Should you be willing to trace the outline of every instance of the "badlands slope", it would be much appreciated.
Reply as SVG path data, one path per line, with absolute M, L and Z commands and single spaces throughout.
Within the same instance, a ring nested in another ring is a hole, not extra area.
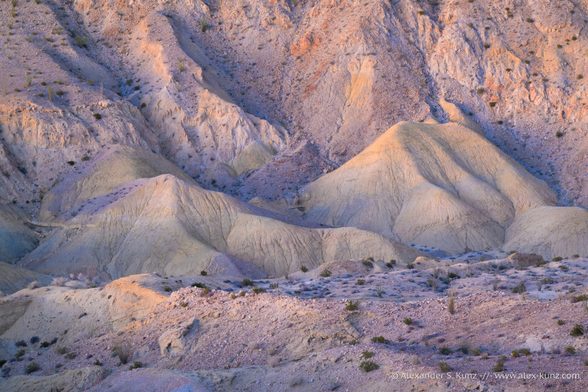
M 554 257 L 588 253 L 588 210 L 576 207 L 556 207 L 556 197 L 546 183 L 535 178 L 520 165 L 477 132 L 475 124 L 467 123 L 467 117 L 451 104 L 442 103 L 453 116 L 449 124 L 401 122 L 390 129 L 365 150 L 336 170 L 323 176 L 304 188 L 294 202 L 294 207 L 304 210 L 304 219 L 333 226 L 352 226 L 376 232 L 409 243 L 438 248 L 452 253 L 501 248 L 529 253 L 538 253 L 549 259 Z

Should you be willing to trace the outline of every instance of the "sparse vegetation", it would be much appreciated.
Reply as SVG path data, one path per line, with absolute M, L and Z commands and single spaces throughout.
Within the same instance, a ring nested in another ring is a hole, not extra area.
M 448 311 L 452 316 L 455 312 L 455 293 L 452 289 L 451 291 L 448 298 L 447 309 Z
M 253 287 L 253 289 L 252 289 L 255 294 L 266 292 L 267 291 L 263 288 L 257 287 Z
M 184 308 L 186 308 L 188 305 L 188 303 L 186 302 L 180 302 L 180 306 Z
M 245 278 L 244 280 L 243 278 L 242 285 L 245 286 L 253 286 L 253 282 L 249 279 Z
M 118 357 L 120 361 L 122 364 L 126 364 L 131 356 L 132 355 L 131 346 L 129 342 L 122 342 L 118 344 L 117 344 L 112 347 L 112 351 L 116 357 Z
M 74 34 L 73 39 L 74 37 L 74 44 L 79 47 L 82 48 L 86 48 L 87 46 L 88 39 L 85 37 L 80 35 Z
M 62 355 L 67 353 L 68 350 L 67 347 L 61 346 L 59 348 L 58 346 L 55 350 L 57 353 Z
M 308 268 L 306 266 L 302 265 L 300 268 L 302 272 L 306 272 L 304 273 L 308 272 Z
M 359 306 L 359 302 L 357 301 L 355 301 L 355 302 L 350 300 L 346 303 L 345 308 L 346 310 L 350 311 L 357 310 Z
M 495 372 L 503 372 L 504 370 L 504 362 L 500 360 L 493 366 L 492 371 Z
M 371 351 L 363 351 L 362 356 L 363 358 L 368 359 L 372 358 L 374 355 L 375 354 Z
M 179 71 L 182 72 L 184 71 L 185 67 L 185 66 L 184 62 L 180 59 L 178 59 L 178 63 L 177 66 Z
M 560 318 L 557 322 L 557 324 L 561 326 L 565 324 L 565 321 L 561 319 Z
M 413 319 L 408 317 L 406 317 L 403 319 L 403 323 L 407 325 L 411 325 L 413 323 Z
M 26 353 L 24 349 L 20 349 L 22 350 L 18 350 L 15 355 L 15 359 L 18 361 L 22 360 L 21 359 L 25 354 Z
M 332 272 L 327 269 L 323 270 L 320 274 L 321 277 L 330 277 L 332 274 Z
M 519 284 L 512 288 L 512 293 L 517 293 L 521 294 L 525 292 L 526 292 L 526 287 L 524 283 L 525 282 L 520 282 Z
M 208 273 L 204 270 L 203 269 L 200 273 L 201 276 L 206 276 L 207 274 Z
M 368 372 L 370 372 L 379 368 L 379 365 L 372 361 L 362 361 L 360 365 L 360 369 L 367 373 Z
M 97 113 L 94 113 L 93 116 L 96 120 L 98 120 L 102 119 L 102 118 L 101 114 Z
M 129 371 L 130 370 L 138 369 L 143 367 L 143 363 L 139 361 L 134 361 L 132 365 L 129 367 Z
M 34 362 L 33 362 L 26 366 L 24 370 L 25 374 L 30 374 L 39 370 L 40 370 L 40 368 L 38 364 Z
M 582 325 L 578 324 L 576 324 L 572 329 L 570 333 L 570 336 L 576 337 L 584 335 L 584 328 Z
M 93 364 L 95 366 L 101 366 L 104 364 L 98 359 L 96 359 Z
M 77 353 L 73 352 L 69 352 L 69 353 L 65 355 L 65 358 L 69 359 L 73 359 L 77 357 Z
M 445 362 L 439 362 L 438 365 L 441 371 L 442 372 L 446 373 L 450 371 L 451 371 L 451 367 Z
M 576 349 L 572 346 L 568 346 L 567 348 L 566 346 L 565 352 L 570 355 L 574 355 L 576 353 Z
M 166 292 L 171 292 L 171 288 L 168 286 L 164 286 L 163 290 Z
M 358 284 L 356 285 L 363 285 L 365 284 L 365 280 L 363 279 L 358 279 L 356 283 Z
M 443 355 L 449 355 L 453 352 L 452 351 L 449 347 L 445 346 L 444 346 L 440 348 L 439 347 L 439 352 Z
M 205 18 L 200 21 L 200 28 L 202 32 L 206 32 L 207 31 L 209 26 L 207 20 Z
M 375 343 L 389 344 L 390 342 L 390 341 L 382 336 L 377 336 L 379 337 L 374 337 L 370 340 Z

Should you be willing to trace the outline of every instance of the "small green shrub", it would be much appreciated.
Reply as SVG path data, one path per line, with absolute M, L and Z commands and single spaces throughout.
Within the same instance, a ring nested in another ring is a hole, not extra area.
M 491 107 L 495 107 L 496 106 L 496 102 L 492 101 L 490 102 L 489 103 L 490 108 Z
M 370 340 L 375 343 L 389 344 L 390 342 L 390 341 L 382 336 L 377 336 L 379 337 L 374 337 Z
M 57 90 L 56 93 L 58 96 L 63 96 L 64 94 L 65 93 L 61 90 Z
M 207 274 L 208 273 L 204 270 L 203 270 L 200 272 L 201 276 L 206 276 Z
M 102 118 L 101 114 L 97 113 L 94 113 L 93 116 L 96 120 L 98 120 L 102 119 Z
M 345 308 L 346 310 L 351 311 L 358 309 L 359 305 L 359 303 L 360 302 L 356 301 L 355 302 L 350 300 L 346 303 Z
M 372 268 L 373 268 L 373 264 L 371 260 L 369 259 L 364 259 L 363 258 L 362 263 L 365 267 L 369 269 Z
M 71 352 L 67 354 L 66 353 L 65 358 L 69 359 L 73 359 L 77 357 L 77 353 L 73 352 Z
M 445 346 L 444 346 L 440 348 L 439 347 L 439 352 L 443 355 L 449 355 L 453 352 L 452 351 L 449 347 Z
M 564 135 L 561 131 L 557 131 L 555 135 L 558 138 L 560 138 L 564 136 Z M 551 260 L 556 261 L 562 260 L 561 259 L 561 257 L 556 257 Z M 559 260 L 556 260 L 557 259 Z
M 332 275 L 332 272 L 327 269 L 323 270 L 320 274 L 321 277 L 328 277 Z
M 580 257 L 579 254 L 576 254 L 572 255 L 572 258 L 579 258 Z
M 132 355 L 131 346 L 129 342 L 128 341 L 126 342 L 122 342 L 112 347 L 112 352 L 115 356 L 119 358 L 121 364 L 126 364 L 131 356 Z
M 210 293 L 211 289 L 207 287 L 205 287 L 202 291 L 200 295 L 201 297 L 205 297 Z
M 84 156 L 80 159 L 85 162 L 85 161 L 89 161 L 91 159 L 87 156 Z
M 360 365 L 360 369 L 367 373 L 368 372 L 370 372 L 379 368 L 379 365 L 372 361 L 362 361 Z
M 531 18 L 527 18 L 524 20 L 528 23 L 534 23 L 534 20 Z
M 504 363 L 503 361 L 499 361 L 493 366 L 492 371 L 495 372 L 503 372 L 504 370 Z
M 88 40 L 86 37 L 75 34 L 74 37 L 75 45 L 81 48 L 84 47 L 84 49 L 87 45 Z
M 249 279 L 245 278 L 244 280 L 243 278 L 242 285 L 245 286 L 253 286 L 253 282 Z
M 267 291 L 263 288 L 257 287 L 253 287 L 253 292 L 257 294 L 260 293 L 266 292 Z
M 445 362 L 439 362 L 438 365 L 441 371 L 442 372 L 446 373 L 450 371 L 451 369 L 451 367 Z
M 560 326 L 565 324 L 565 321 L 561 319 L 560 318 L 557 322 L 558 326 L 559 324 Z
M 15 358 L 17 361 L 21 361 L 20 360 L 25 354 L 26 353 L 24 349 L 22 349 L 16 352 L 18 353 L 15 354 Z
M 55 350 L 57 353 L 62 355 L 66 353 L 67 353 L 68 349 L 66 347 L 62 346 L 58 347 Z
M 40 368 L 38 364 L 34 362 L 33 362 L 26 366 L 24 370 L 26 374 L 30 374 L 39 370 L 40 370 Z
M 365 280 L 361 279 L 358 279 L 357 281 L 357 285 L 363 285 L 365 284 Z
M 475 348 L 471 350 L 472 355 L 475 356 L 480 356 L 482 354 L 482 350 L 479 348 Z
M 519 352 L 520 353 L 526 356 L 527 356 L 531 355 L 531 351 L 528 349 L 520 349 Z
M 518 358 L 520 357 L 520 353 L 516 350 L 513 350 L 511 354 L 513 358 Z
M 368 359 L 372 358 L 374 355 L 374 353 L 370 351 L 363 351 L 362 356 L 363 358 Z
M 93 364 L 95 366 L 101 366 L 104 364 L 98 359 L 96 359 Z
M 582 325 L 578 324 L 576 324 L 573 328 L 570 333 L 570 336 L 576 337 L 581 336 L 584 334 L 584 328 Z
M 552 260 L 552 261 L 557 262 L 561 261 L 563 258 L 559 256 L 555 257 Z M 562 136 L 557 136 L 560 137 Z M 563 137 L 563 134 L 562 135 Z
M 483 94 L 485 91 L 485 89 L 483 88 L 478 88 L 477 91 L 478 94 Z
M 567 348 L 566 346 L 565 352 L 571 355 L 574 355 L 576 353 L 576 349 L 572 346 L 568 346 Z
M 525 292 L 526 292 L 526 287 L 523 282 L 521 282 L 516 286 L 512 288 L 512 293 L 517 293 L 521 294 Z
M 411 325 L 413 323 L 413 319 L 408 317 L 406 317 L 403 319 L 403 323 L 405 323 L 407 325 Z
M 180 305 L 181 307 L 186 308 L 188 305 L 188 303 L 186 302 L 181 302 Z
M 40 348 L 46 348 L 50 346 L 50 343 L 46 341 L 43 341 L 42 343 L 41 341 Z
M 304 273 L 308 272 L 308 268 L 306 266 L 302 265 L 300 268 L 302 272 L 306 272 Z
M 171 292 L 171 288 L 168 286 L 164 286 L 163 290 L 166 292 Z
M 143 366 L 142 362 L 138 361 L 134 361 L 132 365 L 129 368 L 129 370 L 132 370 L 142 368 Z

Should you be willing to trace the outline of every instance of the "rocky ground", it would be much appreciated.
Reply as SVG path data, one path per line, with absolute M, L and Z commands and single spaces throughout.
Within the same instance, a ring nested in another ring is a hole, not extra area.
M 588 314 L 584 304 L 588 274 L 583 257 L 527 266 L 534 261 L 513 257 L 480 261 L 479 254 L 466 254 L 454 259 L 422 259 L 421 263 L 436 262 L 436 268 L 399 269 L 373 260 L 332 262 L 307 272 L 296 273 L 283 280 L 246 281 L 219 277 L 164 277 L 151 274 L 121 279 L 119 287 L 137 286 L 158 296 L 141 314 L 128 307 L 126 322 L 116 325 L 103 314 L 101 326 L 76 337 L 64 330 L 81 319 L 95 317 L 91 303 L 113 291 L 113 284 L 92 288 L 71 280 L 65 288 L 49 287 L 21 291 L 3 299 L 4 304 L 30 297 L 49 297 L 44 291 L 64 290 L 73 301 L 82 294 L 96 299 L 85 303 L 85 312 L 71 320 L 53 319 L 56 324 L 38 331 L 11 328 L 2 335 L 22 344 L 6 344 L 3 353 L 13 352 L 2 368 L 2 390 L 34 390 L 34 383 L 61 374 L 61 383 L 75 383 L 70 368 L 100 374 L 92 379 L 95 389 L 129 390 L 133 379 L 150 380 L 162 386 L 160 390 L 176 390 L 183 384 L 199 390 L 316 390 L 450 390 L 548 390 L 585 391 L 588 342 L 578 333 L 588 326 Z M 126 296 L 119 291 L 107 297 L 112 306 Z M 424 374 L 434 375 L 438 380 L 406 379 Z M 30 323 L 36 315 L 24 313 L 22 322 Z M 40 368 L 22 376 L 33 363 Z M 128 370 L 134 363 L 142 368 Z M 374 366 L 368 373 L 361 367 Z

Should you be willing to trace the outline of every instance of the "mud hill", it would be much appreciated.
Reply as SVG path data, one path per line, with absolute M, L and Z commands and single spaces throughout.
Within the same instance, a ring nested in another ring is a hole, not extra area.
M 558 256 L 569 256 L 588 253 L 588 210 L 576 207 L 555 207 L 556 198 L 545 182 L 536 179 L 519 164 L 474 130 L 476 125 L 456 108 L 444 103 L 456 122 L 423 124 L 403 122 L 395 125 L 366 149 L 335 171 L 327 174 L 305 187 L 294 201 L 292 206 L 304 211 L 304 219 L 333 226 L 352 226 L 376 232 L 402 241 L 442 249 L 453 253 L 500 248 L 540 254 L 549 259 Z M 472 129 L 461 124 L 471 125 Z

